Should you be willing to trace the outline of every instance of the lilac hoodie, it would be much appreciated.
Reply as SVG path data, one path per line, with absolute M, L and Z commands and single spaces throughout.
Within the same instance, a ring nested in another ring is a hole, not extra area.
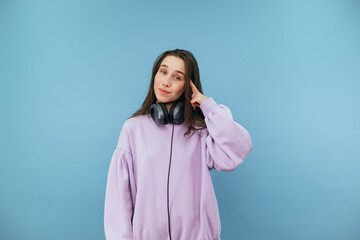
M 220 240 L 221 227 L 218 206 L 210 174 L 210 170 L 214 168 L 219 171 L 232 171 L 241 164 L 252 149 L 251 137 L 246 129 L 233 120 L 230 109 L 224 105 L 218 104 L 210 97 L 203 102 L 200 107 L 204 115 L 207 128 L 201 130 L 200 134 L 195 133 L 190 139 L 183 136 L 187 129 L 187 124 L 174 125 L 169 181 L 169 210 L 168 206 L 168 175 L 173 124 L 157 125 L 150 115 L 143 115 L 128 119 L 124 123 L 118 141 L 117 146 L 112 156 L 109 168 L 106 188 L 104 214 L 104 227 L 106 240 L 165 240 L 170 239 L 170 231 L 172 240 Z M 168 218 L 168 209 L 170 214 L 170 222 Z

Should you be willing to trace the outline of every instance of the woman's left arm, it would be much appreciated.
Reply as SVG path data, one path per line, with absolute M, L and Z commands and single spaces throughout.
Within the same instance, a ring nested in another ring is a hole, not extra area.
M 230 110 L 227 106 L 216 103 L 213 98 L 209 98 L 201 104 L 200 107 L 205 117 L 205 122 L 207 126 L 206 147 L 206 161 L 209 169 L 214 168 L 219 171 L 232 171 L 245 160 L 246 156 L 252 151 L 252 143 L 251 138 L 247 130 L 238 123 L 234 121 Z
M 251 138 L 247 130 L 238 123 L 234 121 L 230 110 L 227 106 L 216 103 L 213 98 L 208 98 L 199 92 L 191 80 L 191 85 L 193 92 L 191 103 L 193 107 L 198 106 L 200 107 L 204 115 L 207 128 L 206 145 L 206 162 L 209 170 L 213 168 L 219 171 L 232 171 L 245 160 L 246 156 L 253 150 Z

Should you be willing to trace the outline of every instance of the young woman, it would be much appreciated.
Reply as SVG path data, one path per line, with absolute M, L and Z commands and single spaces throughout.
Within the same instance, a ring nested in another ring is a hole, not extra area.
M 203 95 L 197 61 L 191 52 L 180 49 L 175 49 L 161 54 L 156 60 L 153 66 L 152 75 L 148 93 L 140 109 L 124 122 L 120 134 L 116 148 L 112 156 L 108 174 L 105 199 L 104 218 L 105 235 L 107 240 L 122 240 L 126 239 L 139 240 L 220 240 L 221 226 L 217 202 L 211 179 L 210 170 L 214 169 L 225 172 L 232 171 L 243 162 L 252 149 L 251 137 L 246 129 L 233 120 L 230 109 L 224 105 L 216 103 L 214 99 Z

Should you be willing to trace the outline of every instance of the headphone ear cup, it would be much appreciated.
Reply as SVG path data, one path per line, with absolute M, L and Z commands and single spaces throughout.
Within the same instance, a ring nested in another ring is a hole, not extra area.
M 149 111 L 151 116 L 157 124 L 164 125 L 166 125 L 169 121 L 169 115 L 165 105 L 164 104 L 159 102 L 160 103 L 152 104 Z
M 184 106 L 183 102 L 179 101 L 179 102 L 174 103 L 170 109 L 169 116 L 169 121 L 171 124 L 174 120 L 174 124 L 180 124 L 184 122 Z

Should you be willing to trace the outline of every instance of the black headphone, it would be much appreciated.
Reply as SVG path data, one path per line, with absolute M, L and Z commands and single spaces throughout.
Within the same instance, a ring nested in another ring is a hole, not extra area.
M 168 124 L 169 123 L 173 123 L 172 139 L 171 140 L 170 158 L 168 174 L 167 189 L 168 189 L 167 194 L 168 217 L 169 228 L 169 232 L 170 240 L 172 239 L 171 236 L 170 222 L 169 199 L 169 182 L 170 170 L 171 162 L 172 148 L 173 140 L 172 142 L 174 131 L 174 124 L 180 124 L 184 122 L 184 104 L 182 101 L 176 100 L 172 105 L 170 109 L 169 114 L 168 112 L 165 103 L 159 102 L 151 105 L 150 109 L 149 110 L 151 116 L 157 124 L 164 125 Z
M 152 104 L 149 111 L 151 116 L 157 124 L 165 125 L 169 123 L 180 124 L 184 123 L 184 103 L 178 100 L 171 106 L 169 113 L 168 112 L 166 107 L 164 103 L 160 102 L 156 103 L 157 104 Z

